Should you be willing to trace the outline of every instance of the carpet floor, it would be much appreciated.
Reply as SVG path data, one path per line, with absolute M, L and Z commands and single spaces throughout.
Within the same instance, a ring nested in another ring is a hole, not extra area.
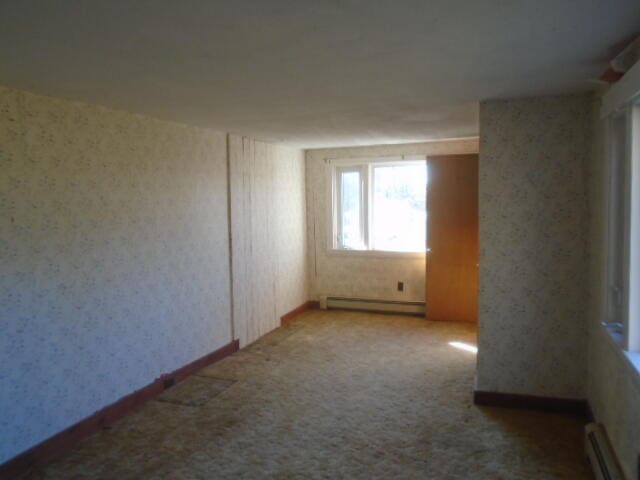
M 583 479 L 591 477 L 582 453 L 582 420 L 557 414 L 474 406 L 471 399 L 476 355 L 463 347 L 475 344 L 476 332 L 473 325 L 430 322 L 414 317 L 331 311 L 311 311 L 228 358 L 203 369 L 111 427 L 83 441 L 60 458 L 27 474 L 26 479 L 397 479 Z

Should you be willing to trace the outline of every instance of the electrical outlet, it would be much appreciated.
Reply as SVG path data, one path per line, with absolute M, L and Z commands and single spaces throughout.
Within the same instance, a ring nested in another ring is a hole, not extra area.
M 405 291 L 404 290 L 404 282 L 398 281 L 397 284 L 397 290 L 401 292 Z

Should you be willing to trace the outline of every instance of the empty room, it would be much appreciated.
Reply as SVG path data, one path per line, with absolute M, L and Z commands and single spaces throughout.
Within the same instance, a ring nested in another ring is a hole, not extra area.
M 0 11 L 0 479 L 403 479 L 640 480 L 640 3 L 636 0 L 245 0 L 223 1 L 191 0 L 1 0 Z

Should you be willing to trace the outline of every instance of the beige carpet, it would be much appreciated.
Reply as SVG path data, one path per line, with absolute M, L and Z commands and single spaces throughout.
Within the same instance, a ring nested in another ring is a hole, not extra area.
M 32 473 L 26 478 L 43 479 L 301 479 L 586 479 L 590 475 L 582 456 L 581 435 L 582 422 L 569 416 L 474 406 L 470 400 L 476 355 L 452 346 L 448 342 L 476 343 L 474 326 L 428 322 L 420 318 L 357 313 L 313 311 L 299 317 L 293 324 L 275 331 L 235 355 L 205 369 L 175 387 L 176 391 L 148 404 L 107 430 L 101 431 L 58 460 Z

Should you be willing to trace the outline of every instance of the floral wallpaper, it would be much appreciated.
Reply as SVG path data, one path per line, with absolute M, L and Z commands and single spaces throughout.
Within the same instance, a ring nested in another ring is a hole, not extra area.
M 305 303 L 308 299 L 306 248 L 305 169 L 303 151 L 266 143 L 235 135 L 229 136 L 233 279 L 234 291 L 234 315 L 235 335 L 243 346 L 256 340 L 261 336 L 279 326 L 281 316 Z
M 311 298 L 318 300 L 321 295 L 357 297 L 388 300 L 425 301 L 425 257 L 376 257 L 331 253 L 327 247 L 328 231 L 329 194 L 330 188 L 325 159 L 334 159 L 383 157 L 405 155 L 427 155 L 478 153 L 478 140 L 474 138 L 457 140 L 439 141 L 397 145 L 386 145 L 308 150 L 306 154 L 307 214 L 308 260 Z M 404 292 L 397 292 L 397 281 L 404 281 Z
M 226 153 L 226 135 L 80 103 L 61 100 L 0 87 L 0 312 L 0 399 L 1 463 L 158 377 L 231 342 Z
M 572 398 L 585 398 L 587 327 L 586 315 L 588 259 L 587 250 L 587 228 L 588 224 L 586 168 L 589 154 L 590 134 L 589 124 L 590 96 L 576 95 L 482 102 L 480 110 L 480 169 L 479 173 L 480 247 L 479 344 L 477 386 L 478 390 Z

